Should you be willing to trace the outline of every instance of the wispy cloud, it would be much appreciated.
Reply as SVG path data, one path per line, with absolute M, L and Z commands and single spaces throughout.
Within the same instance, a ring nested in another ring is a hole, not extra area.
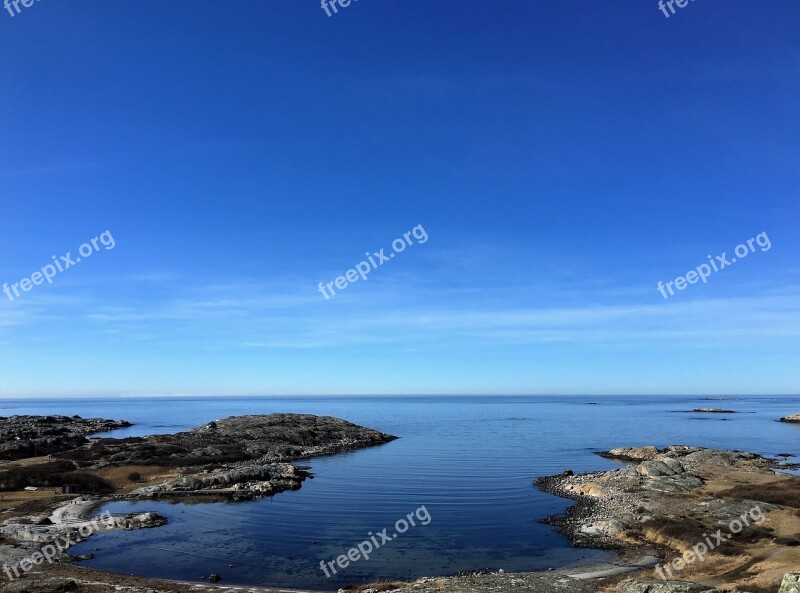
M 9 170 L 0 170 L 0 178 L 26 177 L 24 176 L 56 174 L 74 171 L 82 171 L 88 169 L 93 169 L 99 168 L 103 165 L 95 162 L 88 162 L 86 163 L 69 163 L 46 166 L 39 166 Z
M 300 349 L 376 344 L 406 348 L 439 345 L 577 343 L 634 343 L 646 340 L 682 340 L 688 343 L 738 339 L 800 336 L 800 301 L 796 294 L 767 294 L 760 296 L 687 300 L 680 302 L 642 304 L 643 299 L 634 293 L 627 303 L 621 303 L 617 288 L 611 296 L 595 293 L 595 300 L 602 302 L 604 295 L 612 304 L 573 306 L 542 306 L 529 296 L 534 289 L 516 288 L 499 303 L 494 288 L 481 292 L 429 287 L 415 291 L 415 299 L 406 298 L 407 288 L 393 284 L 371 285 L 335 301 L 326 302 L 306 280 L 291 279 L 269 283 L 244 282 L 180 285 L 165 296 L 119 302 L 118 297 L 44 296 L 31 300 L 26 309 L 0 309 L 0 326 L 9 329 L 83 318 L 87 329 L 116 335 L 127 334 L 136 340 L 189 341 L 197 347 L 279 348 Z

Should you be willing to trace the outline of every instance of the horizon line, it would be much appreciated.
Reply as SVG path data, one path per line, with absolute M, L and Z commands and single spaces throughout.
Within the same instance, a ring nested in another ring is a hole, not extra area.
M 730 392 L 721 394 L 712 392 L 670 393 L 580 393 L 576 392 L 562 393 L 507 393 L 487 392 L 443 393 L 429 392 L 413 393 L 366 392 L 362 393 L 247 393 L 243 394 L 181 393 L 152 393 L 72 394 L 30 394 L 14 395 L 0 394 L 0 400 L 43 399 L 89 399 L 148 398 L 152 399 L 163 398 L 285 398 L 299 397 L 341 398 L 354 397 L 523 397 L 579 397 L 596 398 L 619 397 L 705 397 L 715 399 L 723 399 L 741 397 L 800 397 L 800 394 L 784 392 L 776 393 L 736 393 Z

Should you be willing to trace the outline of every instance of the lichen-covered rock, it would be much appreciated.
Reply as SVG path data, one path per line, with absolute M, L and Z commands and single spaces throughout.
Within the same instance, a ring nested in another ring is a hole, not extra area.
M 628 461 L 642 461 L 655 459 L 659 454 L 658 449 L 654 446 L 647 446 L 643 447 L 630 447 L 616 448 L 604 453 L 601 453 L 601 456 Z
M 800 593 L 800 572 L 792 572 L 785 575 L 779 590 L 779 593 Z
M 580 527 L 580 532 L 587 535 L 613 535 L 621 533 L 625 530 L 626 526 L 623 522 L 615 519 L 608 519 L 604 520 L 600 520 L 585 524 Z
M 627 579 L 617 584 L 617 588 L 624 593 L 682 593 L 697 592 L 707 590 L 707 587 L 687 581 L 675 580 L 664 580 L 647 578 L 649 579 Z

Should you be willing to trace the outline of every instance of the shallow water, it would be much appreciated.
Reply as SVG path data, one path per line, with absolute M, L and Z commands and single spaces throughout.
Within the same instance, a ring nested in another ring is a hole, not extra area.
M 603 560 L 611 556 L 606 552 L 572 548 L 567 540 L 537 520 L 566 508 L 571 503 L 540 492 L 530 484 L 533 478 L 570 469 L 579 472 L 611 468 L 617 465 L 592 453 L 618 446 L 686 444 L 753 451 L 765 454 L 798 453 L 800 426 L 777 423 L 776 419 L 800 409 L 797 397 L 741 397 L 729 402 L 684 397 L 496 397 L 199 398 L 109 399 L 0 401 L 0 415 L 58 413 L 121 418 L 137 423 L 134 427 L 115 432 L 115 436 L 176 432 L 230 415 L 278 412 L 299 412 L 336 416 L 402 437 L 384 446 L 307 461 L 316 476 L 300 489 L 255 502 L 176 504 L 165 502 L 114 503 L 104 507 L 114 512 L 154 510 L 170 518 L 169 526 L 135 532 L 102 534 L 72 549 L 73 554 L 93 552 L 96 558 L 86 564 L 104 569 L 157 577 L 197 581 L 213 572 L 223 577 L 223 583 L 335 589 L 346 583 L 447 574 L 476 569 L 535 570 Z M 372 553 L 370 560 L 357 560 L 328 580 L 320 568 L 320 560 L 332 560 L 385 527 L 392 535 L 395 522 L 424 505 L 432 519 L 426 527 L 418 524 Z M 720 407 L 736 410 L 737 414 L 714 415 L 686 413 L 696 407 Z

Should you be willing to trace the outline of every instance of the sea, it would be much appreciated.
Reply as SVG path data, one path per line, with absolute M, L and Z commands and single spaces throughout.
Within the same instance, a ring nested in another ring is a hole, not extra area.
M 175 433 L 232 415 L 290 412 L 334 416 L 400 437 L 386 445 L 298 462 L 311 468 L 314 477 L 297 490 L 249 502 L 179 501 L 112 502 L 101 509 L 116 513 L 154 511 L 169 518 L 166 527 L 100 534 L 70 549 L 72 554 L 93 554 L 88 566 L 127 574 L 199 582 L 217 573 L 222 584 L 264 586 L 325 591 L 352 584 L 448 575 L 478 570 L 532 571 L 592 564 L 613 559 L 613 552 L 574 547 L 542 518 L 564 511 L 572 502 L 539 491 L 532 482 L 538 477 L 571 470 L 577 473 L 609 469 L 620 465 L 595 454 L 615 447 L 680 444 L 751 451 L 770 456 L 799 453 L 800 426 L 776 422 L 777 418 L 800 411 L 800 398 L 772 396 L 725 397 L 641 396 L 497 396 L 224 397 L 82 398 L 0 400 L 0 414 L 64 414 L 129 420 L 134 426 L 103 435 L 117 437 Z M 361 557 L 333 573 L 328 564 L 366 541 L 379 543 L 367 558 Z M 718 407 L 736 411 L 729 414 L 692 413 L 693 408 Z M 415 526 L 407 519 L 414 512 Z M 378 535 L 385 529 L 388 541 Z

